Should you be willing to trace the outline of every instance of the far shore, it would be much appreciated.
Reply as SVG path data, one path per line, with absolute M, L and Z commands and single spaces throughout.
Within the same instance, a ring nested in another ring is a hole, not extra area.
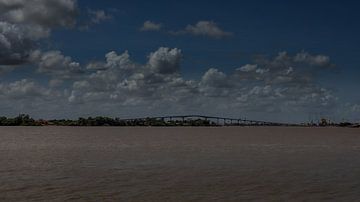
M 39 119 L 36 120 L 28 115 L 21 114 L 14 118 L 0 117 L 0 126 L 62 126 L 85 127 L 93 127 L 97 126 L 106 127 L 266 127 L 339 127 L 360 128 L 360 123 L 342 122 L 337 123 L 326 119 L 322 119 L 317 122 L 312 121 L 308 123 L 286 123 L 267 121 L 253 120 L 242 118 L 228 118 L 212 116 L 194 115 L 151 117 L 126 119 L 106 117 L 100 117 L 102 116 L 83 118 L 81 117 L 75 120 L 67 119 L 55 119 L 51 120 Z

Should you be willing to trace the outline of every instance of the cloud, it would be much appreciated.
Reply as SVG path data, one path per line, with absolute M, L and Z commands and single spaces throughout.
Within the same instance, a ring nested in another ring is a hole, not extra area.
M 33 81 L 27 79 L 23 79 L 23 80 L 16 81 L 8 84 L 0 84 L 0 97 L 2 97 L 8 99 L 17 99 L 17 100 L 21 99 L 25 99 L 31 97 L 37 97 L 49 95 L 50 91 L 45 88 L 38 85 Z
M 104 99 L 110 101 L 120 101 L 121 104 L 132 103 L 137 99 L 136 103 L 155 99 L 156 100 L 166 95 L 165 91 L 170 90 L 169 87 L 174 86 L 181 88 L 187 85 L 187 82 L 182 79 L 179 74 L 180 66 L 182 55 L 180 50 L 163 47 L 149 54 L 147 63 L 142 65 L 134 62 L 130 60 L 130 56 L 127 51 L 121 54 L 118 54 L 113 51 L 106 54 L 106 62 L 95 62 L 100 66 L 96 66 L 98 70 L 94 73 L 90 74 L 86 80 L 80 81 L 74 84 L 72 93 L 68 100 L 72 102 L 77 102 Z
M 294 59 L 295 62 L 305 62 L 311 65 L 320 66 L 329 66 L 330 62 L 330 58 L 327 56 L 323 55 L 319 55 L 313 56 L 308 53 L 307 53 L 303 51 L 303 52 L 297 54 Z
M 279 114 L 306 113 L 312 111 L 331 111 L 337 103 L 337 98 L 332 91 L 318 84 L 316 74 L 303 75 L 304 68 L 311 72 L 318 71 L 319 66 L 314 66 L 312 61 L 307 60 L 297 61 L 296 55 L 290 55 L 284 52 L 280 53 L 273 58 L 265 58 L 243 66 L 227 74 L 216 68 L 209 68 L 199 80 L 186 80 L 180 73 L 182 54 L 181 49 L 162 47 L 149 54 L 147 63 L 141 64 L 131 60 L 130 54 L 126 51 L 120 55 L 113 51 L 106 54 L 105 61 L 93 61 L 95 68 L 91 68 L 91 73 L 81 79 L 74 82 L 67 100 L 74 105 L 81 104 L 90 106 L 94 104 L 105 107 L 123 109 L 130 107 L 135 110 L 128 113 L 135 113 L 136 109 L 145 112 L 152 113 L 169 111 L 171 113 L 208 113 L 212 114 L 225 113 L 229 114 L 244 113 L 248 114 L 257 113 L 275 113 Z M 318 56 L 307 53 L 312 57 Z
M 128 51 L 123 52 L 125 53 L 119 54 L 113 50 L 105 55 L 106 61 L 107 62 L 98 61 L 94 61 L 89 63 L 86 68 L 88 70 L 93 70 L 91 71 L 98 70 L 106 70 L 110 68 L 120 68 L 126 70 L 126 69 L 130 70 L 134 68 L 135 65 L 130 61 L 130 56 L 128 52 Z
M 2 75 L 12 71 L 13 69 L 14 71 L 15 66 L 11 65 L 0 65 L 0 75 Z
M 34 49 L 38 46 L 38 42 L 42 39 L 49 37 L 53 28 L 62 27 L 71 27 L 76 24 L 77 8 L 76 0 L 17 0 L 13 1 L 5 0 L 0 0 L 0 65 L 17 65 L 29 62 L 29 57 Z
M 160 23 L 153 22 L 148 20 L 147 22 L 146 20 L 140 29 L 140 31 L 157 31 L 161 30 L 162 26 L 162 24 Z
M 37 60 L 36 63 L 38 66 L 38 72 L 41 73 L 47 74 L 51 76 L 53 76 L 59 79 L 68 79 L 73 78 L 73 77 L 83 73 L 83 72 L 82 68 L 78 62 L 74 62 L 71 57 L 67 56 L 65 56 L 59 51 L 51 51 L 45 52 L 43 53 L 38 51 L 33 53 L 33 60 Z
M 248 64 L 243 66 L 238 69 L 239 71 L 248 72 L 255 71 L 257 69 L 257 65 L 254 65 Z M 260 70 L 259 69 L 259 73 L 264 73 L 264 71 Z
M 211 97 L 228 96 L 229 90 L 231 83 L 228 82 L 229 80 L 228 76 L 224 73 L 215 68 L 211 68 L 206 72 L 205 72 L 201 79 L 199 83 L 199 92 L 200 92 L 206 97 Z
M 112 19 L 112 16 L 108 14 L 103 10 L 90 10 L 88 11 L 91 16 L 91 22 L 95 24 L 98 24 L 104 21 Z
M 209 21 L 200 21 L 193 25 L 187 25 L 185 29 L 183 30 L 173 32 L 169 32 L 175 35 L 188 34 L 190 34 L 196 36 L 203 36 L 212 38 L 219 39 L 226 37 L 232 36 L 234 34 L 231 32 L 223 31 L 215 22 Z
M 132 60 L 128 51 L 121 53 L 111 51 L 105 54 L 105 61 L 91 61 L 84 70 L 80 64 L 58 51 L 34 51 L 30 56 L 31 60 L 38 64 L 38 73 L 50 75 L 48 86 L 42 86 L 31 80 L 23 80 L 0 84 L 0 95 L 3 105 L 11 108 L 10 100 L 18 100 L 25 99 L 24 103 L 41 103 L 41 107 L 33 105 L 32 109 L 38 109 L 40 114 L 53 110 L 67 111 L 80 115 L 85 112 L 93 115 L 98 113 L 115 115 L 121 113 L 144 115 L 171 113 L 225 114 L 229 115 L 244 114 L 285 114 L 289 115 L 297 113 L 307 118 L 307 113 L 319 111 L 334 111 L 339 99 L 333 94 L 332 90 L 325 88 L 318 83 L 316 72 L 323 71 L 324 65 L 314 65 L 313 60 L 297 60 L 297 54 L 290 55 L 284 51 L 272 58 L 261 58 L 226 73 L 217 68 L 210 68 L 197 80 L 187 80 L 181 74 L 182 50 L 175 48 L 161 47 L 148 55 L 148 61 L 142 64 Z M 308 57 L 315 58 L 318 56 L 307 53 Z M 23 109 L 27 109 L 24 104 Z
M 61 79 L 53 79 L 49 81 L 49 87 L 52 88 L 56 88 L 62 86 L 62 84 L 65 82 Z
M 43 86 L 34 80 L 30 79 L 21 79 L 21 80 L 9 82 L 0 82 L 0 109 L 3 114 L 10 116 L 14 116 L 20 113 L 27 113 L 37 117 L 53 115 L 60 114 L 67 108 L 65 108 L 66 102 L 64 102 L 65 93 L 60 91 L 53 90 L 47 86 Z M 53 113 L 56 111 L 56 114 Z
M 149 64 L 152 70 L 153 70 L 158 73 L 163 74 L 172 74 L 178 72 L 180 67 L 180 62 L 182 57 L 181 50 L 174 48 L 176 49 L 171 49 L 163 47 L 161 47 L 156 51 L 150 54 L 149 59 Z
M 353 104 L 351 107 L 351 111 L 357 113 L 359 113 L 360 111 L 360 104 Z
M 87 18 L 79 23 L 78 24 L 78 30 L 82 31 L 86 31 L 90 29 L 90 27 L 94 26 L 95 25 L 100 24 L 106 21 L 113 19 L 113 16 L 104 10 L 96 10 L 88 9 L 87 12 L 88 15 Z
M 206 85 L 214 86 L 218 87 L 225 86 L 224 84 L 228 83 L 227 82 L 227 75 L 226 77 L 225 73 L 221 72 L 217 69 L 213 68 L 210 68 L 202 77 L 202 78 L 201 82 Z
M 295 113 L 307 116 L 307 112 L 333 111 L 339 103 L 333 91 L 322 85 L 319 79 L 330 67 L 334 67 L 329 56 L 321 54 L 312 54 L 304 51 L 293 54 L 281 52 L 273 57 L 260 56 L 248 64 L 239 64 L 239 68 L 223 71 L 221 67 L 212 67 L 205 71 L 199 78 L 187 79 L 181 74 L 181 63 L 183 59 L 183 52 L 177 48 L 161 47 L 148 54 L 145 62 L 134 61 L 128 51 L 120 53 L 113 51 L 106 52 L 104 60 L 88 62 L 85 66 L 58 50 L 41 50 L 42 41 L 49 38 L 54 29 L 77 27 L 77 16 L 79 12 L 76 0 L 0 0 L 0 74 L 5 74 L 25 64 L 31 64 L 43 80 L 38 82 L 29 78 L 25 79 L 0 81 L 0 105 L 3 111 L 28 111 L 39 114 L 59 112 L 59 116 L 72 114 L 73 116 L 86 114 L 93 115 L 104 114 L 118 116 L 125 114 L 130 116 L 135 114 L 144 115 L 171 113 L 188 113 L 221 114 L 237 116 L 245 114 L 268 113 L 270 118 L 275 114 L 291 115 Z M 232 32 L 225 31 L 213 21 L 200 21 L 193 25 L 187 25 L 184 29 L 170 33 L 177 35 L 185 34 L 219 39 L 232 36 Z M 88 10 L 89 17 L 87 26 L 100 23 L 113 18 L 103 10 Z M 144 31 L 160 31 L 163 24 L 147 20 L 139 30 Z M 348 113 L 359 113 L 359 104 L 349 104 L 346 108 Z
M 0 0 L 0 11 L 1 9 L 0 20 L 15 24 L 28 24 L 40 26 L 47 28 L 62 26 L 74 26 L 76 22 L 77 8 L 77 4 L 76 0 Z
M 12 24 L 5 22 L 0 22 L 0 65 L 16 65 L 21 64 L 27 62 L 29 56 L 32 50 L 36 46 L 35 42 L 40 38 L 45 37 L 48 35 L 47 31 L 43 32 L 42 27 L 34 27 L 23 25 Z M 36 29 L 38 28 L 41 30 L 39 31 Z

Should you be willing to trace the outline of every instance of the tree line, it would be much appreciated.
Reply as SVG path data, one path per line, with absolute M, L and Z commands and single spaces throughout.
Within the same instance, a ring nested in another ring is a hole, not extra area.
M 151 118 L 141 119 L 125 120 L 118 118 L 103 117 L 103 116 L 85 118 L 81 117 L 76 120 L 66 119 L 62 119 L 44 120 L 42 119 L 36 120 L 26 114 L 21 114 L 13 118 L 0 117 L 0 126 L 219 126 L 216 123 L 209 120 L 199 119 L 172 120 L 170 120 Z M 359 128 L 360 124 L 358 123 L 343 122 L 339 123 L 329 123 L 323 120 L 317 124 L 311 123 L 305 124 L 301 124 L 301 126 L 314 127 L 323 127 L 327 126 L 340 127 L 354 127 Z M 292 126 L 300 126 L 295 124 Z
M 0 126 L 216 126 L 216 124 L 210 121 L 206 120 L 196 119 L 198 120 L 187 120 L 181 121 L 179 120 L 167 121 L 159 119 L 149 118 L 144 119 L 124 120 L 119 118 L 101 117 L 103 116 L 85 118 L 81 117 L 76 120 L 66 119 L 62 119 L 44 120 L 42 119 L 36 120 L 32 118 L 26 114 L 21 114 L 16 117 L 12 118 L 0 117 Z

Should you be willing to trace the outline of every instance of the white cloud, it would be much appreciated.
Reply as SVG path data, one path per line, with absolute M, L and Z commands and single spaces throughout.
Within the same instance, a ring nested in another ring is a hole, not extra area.
M 203 74 L 200 80 L 185 80 L 180 74 L 180 62 L 182 57 L 181 50 L 162 47 L 149 55 L 149 61 L 145 64 L 141 64 L 131 61 L 129 53 L 118 54 L 114 52 L 106 53 L 106 62 L 96 61 L 98 71 L 91 74 L 85 79 L 74 83 L 71 94 L 67 99 L 73 103 L 97 103 L 101 105 L 124 107 L 130 106 L 153 111 L 165 109 L 158 106 L 167 106 L 167 110 L 194 110 L 198 112 L 215 113 L 219 110 L 229 113 L 236 112 L 250 113 L 255 112 L 305 113 L 306 110 L 318 110 L 323 109 L 330 110 L 337 100 L 330 90 L 325 89 L 318 85 L 315 77 L 308 76 L 305 80 L 301 72 L 296 69 L 300 62 L 295 62 L 295 56 L 291 56 L 286 53 L 281 53 L 271 60 L 267 59 L 252 65 L 245 65 L 232 73 L 226 74 L 215 68 L 211 68 Z M 307 65 L 316 72 L 310 61 L 303 61 L 300 65 Z
M 180 63 L 182 56 L 180 49 L 172 49 L 163 47 L 150 54 L 148 64 L 141 65 L 131 61 L 128 52 L 119 55 L 114 52 L 106 54 L 106 62 L 97 62 L 100 66 L 99 71 L 90 75 L 87 80 L 74 84 L 71 101 L 95 102 L 106 100 L 125 105 L 136 102 L 135 106 L 153 106 L 153 103 L 162 103 L 162 105 L 168 105 L 188 107 L 196 105 L 198 110 L 209 107 L 215 110 L 220 108 L 229 110 L 234 107 L 245 111 L 295 111 L 306 108 L 322 108 L 332 106 L 336 99 L 329 90 L 325 90 L 316 84 L 315 78 L 310 77 L 305 80 L 295 66 L 300 63 L 294 61 L 295 56 L 281 53 L 273 59 L 264 61 L 258 64 L 246 65 L 228 75 L 215 68 L 207 70 L 199 81 L 188 81 L 180 76 Z M 302 61 L 302 65 L 307 64 L 311 67 L 310 61 Z
M 217 69 L 213 68 L 210 68 L 202 77 L 201 82 L 203 85 L 217 87 L 221 87 L 226 86 L 227 82 L 227 78 L 226 74 L 222 72 Z
M 215 22 L 209 21 L 200 21 L 193 25 L 187 25 L 185 29 L 183 30 L 178 31 L 174 32 L 169 32 L 176 35 L 181 34 L 190 34 L 196 36 L 204 36 L 212 38 L 220 39 L 221 38 L 232 36 L 233 34 L 232 32 L 228 32 L 221 29 Z
M 172 74 L 178 72 L 180 67 L 180 62 L 182 57 L 181 50 L 174 48 L 176 49 L 171 49 L 163 47 L 161 47 L 156 51 L 150 54 L 149 57 L 149 64 L 152 70 L 158 73 L 163 74 Z
M 162 26 L 162 24 L 161 23 L 157 23 L 152 21 L 147 20 L 149 21 L 145 21 L 140 29 L 140 31 L 157 31 L 161 30 Z
M 238 70 L 245 72 L 249 72 L 254 71 L 257 69 L 257 65 L 254 65 L 249 64 L 245 65 L 239 68 Z
M 110 51 L 112 52 L 107 53 L 105 57 L 107 62 L 105 66 L 105 68 L 120 68 L 125 70 L 134 68 L 134 66 L 130 60 L 130 56 L 128 52 L 129 51 L 126 51 L 122 54 L 118 55 L 115 51 Z
M 106 53 L 104 61 L 92 61 L 84 68 L 70 57 L 65 55 L 59 51 L 39 51 L 39 43 L 50 36 L 53 29 L 61 27 L 73 27 L 77 24 L 76 19 L 78 13 L 77 0 L 0 0 L 0 74 L 4 74 L 25 63 L 36 65 L 38 73 L 46 75 L 48 80 L 42 81 L 47 85 L 42 85 L 30 79 L 23 79 L 7 82 L 0 80 L 0 105 L 6 110 L 11 109 L 15 111 L 28 109 L 34 113 L 59 112 L 78 114 L 95 114 L 99 112 L 116 115 L 127 113 L 140 113 L 144 115 L 148 113 L 203 113 L 218 114 L 219 112 L 229 114 L 238 114 L 258 112 L 299 113 L 322 110 L 327 111 L 333 110 L 337 103 L 337 98 L 330 89 L 325 88 L 317 81 L 318 77 L 326 68 L 334 66 L 328 56 L 311 54 L 304 51 L 291 55 L 283 51 L 273 58 L 261 57 L 250 63 L 232 71 L 223 72 L 219 69 L 210 68 L 199 79 L 187 80 L 181 74 L 182 50 L 175 48 L 162 47 L 148 55 L 148 60 L 142 64 L 131 60 L 130 54 L 126 51 L 120 54 L 114 51 Z M 232 36 L 232 32 L 224 31 L 217 23 L 210 21 L 200 21 L 193 25 L 187 25 L 184 29 L 171 33 L 208 37 L 217 39 Z M 98 24 L 112 17 L 103 10 L 89 10 L 91 24 Z M 162 29 L 162 23 L 146 21 L 140 31 L 158 31 Z M 348 105 L 348 111 L 354 113 L 359 111 L 359 105 Z
M 45 88 L 42 87 L 38 85 L 33 81 L 31 81 L 27 79 L 23 79 L 23 80 L 16 81 L 12 83 L 6 84 L 0 84 L 0 96 L 7 99 L 25 99 L 31 97 L 38 97 L 42 96 L 49 95 L 49 91 Z
M 88 11 L 91 16 L 91 22 L 95 24 L 98 24 L 104 21 L 106 21 L 112 19 L 112 16 L 108 14 L 103 10 L 90 10 L 92 9 L 88 10 Z
M 250 65 L 244 65 L 240 68 L 225 72 L 215 68 L 208 69 L 199 79 L 187 80 L 181 74 L 182 50 L 175 48 L 162 47 L 149 54 L 148 61 L 142 64 L 132 60 L 128 51 L 121 53 L 113 51 L 106 54 L 104 61 L 92 61 L 85 70 L 70 58 L 57 51 L 50 51 L 46 52 L 34 51 L 30 57 L 32 61 L 37 61 L 39 65 L 39 72 L 51 76 L 48 86 L 41 86 L 30 80 L 22 80 L 9 83 L 1 83 L 0 94 L 4 106 L 12 107 L 6 100 L 15 99 L 28 99 L 27 104 L 36 99 L 38 103 L 42 103 L 42 109 L 54 109 L 54 100 L 48 98 L 52 96 L 61 104 L 55 104 L 57 110 L 70 111 L 74 116 L 85 112 L 91 115 L 107 114 L 120 115 L 125 113 L 129 116 L 136 114 L 141 115 L 147 115 L 169 113 L 194 113 L 217 114 L 242 114 L 271 113 L 282 114 L 305 113 L 313 111 L 333 111 L 337 103 L 337 98 L 331 90 L 325 88 L 318 83 L 316 74 L 303 74 L 304 67 L 308 73 L 318 71 L 319 66 L 314 66 L 312 61 L 306 60 L 301 61 L 295 60 L 296 56 L 285 53 L 281 53 L 273 58 L 263 58 L 255 61 Z M 81 76 L 74 76 L 81 70 Z M 311 54 L 307 57 L 317 57 Z M 70 77 L 72 80 L 63 80 Z
M 330 58 L 328 56 L 322 55 L 317 55 L 313 56 L 306 52 L 301 52 L 296 55 L 294 59 L 295 62 L 305 62 L 312 65 L 319 66 L 328 66 L 330 63 Z
M 268 70 L 270 69 L 258 69 L 257 68 L 256 73 L 260 74 L 264 74 L 270 71 Z
M 47 51 L 49 52 L 40 53 L 37 63 L 38 65 L 38 72 L 41 73 L 47 74 L 52 76 L 56 76 L 56 78 L 67 79 L 71 78 L 79 74 L 83 73 L 83 71 L 79 63 L 75 62 L 70 58 L 72 57 L 61 55 L 63 54 L 59 51 Z

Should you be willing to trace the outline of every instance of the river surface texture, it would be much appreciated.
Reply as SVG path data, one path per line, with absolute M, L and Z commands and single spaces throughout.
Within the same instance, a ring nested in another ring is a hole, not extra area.
M 40 127 L 1 127 L 0 132 L 0 201 L 179 201 L 356 201 L 360 201 L 360 129 L 324 128 L 236 127 L 202 128 L 122 128 Z

